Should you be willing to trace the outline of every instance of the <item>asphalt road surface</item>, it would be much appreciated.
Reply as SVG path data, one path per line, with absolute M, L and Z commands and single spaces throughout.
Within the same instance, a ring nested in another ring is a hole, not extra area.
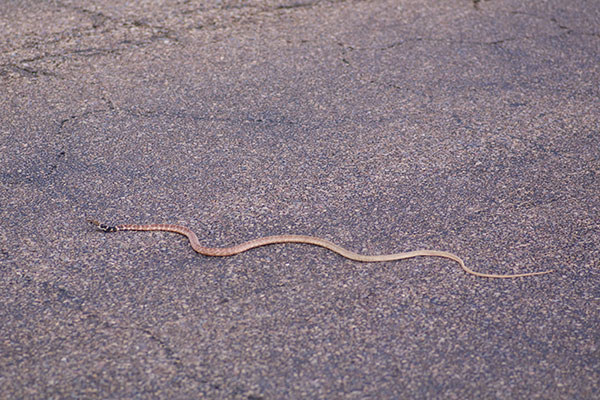
M 0 399 L 191 399 L 600 399 L 600 5 L 598 1 L 435 0 L 327 1 L 310 0 L 102 1 L 0 1 Z M 205 245 L 226 246 L 264 235 L 290 233 L 320 236 L 359 252 L 373 254 L 422 249 L 446 250 L 458 254 L 476 271 L 505 274 L 554 269 L 551 275 L 502 280 L 470 276 L 448 259 L 424 258 L 369 264 L 350 261 L 324 249 L 302 244 L 272 245 L 223 259 L 195 254 L 184 237 L 172 233 L 100 232 L 84 220 L 91 217 L 109 223 L 181 223 L 195 230 Z

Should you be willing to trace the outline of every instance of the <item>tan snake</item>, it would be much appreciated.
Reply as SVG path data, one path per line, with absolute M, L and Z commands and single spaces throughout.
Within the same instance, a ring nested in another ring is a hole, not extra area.
M 109 226 L 92 219 L 87 220 L 99 229 L 105 232 L 128 231 L 164 231 L 177 233 L 186 236 L 189 240 L 192 247 L 196 252 L 206 256 L 232 256 L 260 246 L 283 243 L 304 243 L 319 246 L 330 250 L 348 259 L 363 262 L 381 262 L 398 260 L 424 256 L 446 258 L 457 262 L 464 271 L 475 276 L 489 278 L 514 278 L 541 275 L 553 272 L 552 270 L 514 274 L 492 274 L 476 272 L 466 266 L 463 260 L 456 255 L 445 251 L 429 250 L 418 250 L 393 254 L 375 255 L 364 255 L 353 252 L 322 238 L 302 235 L 287 235 L 267 236 L 248 241 L 231 247 L 217 248 L 204 247 L 200 243 L 195 233 L 190 229 L 184 226 L 169 224 L 150 224 L 146 225 L 128 224 Z

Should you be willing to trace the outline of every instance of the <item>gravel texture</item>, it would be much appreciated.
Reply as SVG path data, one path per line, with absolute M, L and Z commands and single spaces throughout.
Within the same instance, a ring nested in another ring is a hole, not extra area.
M 435 0 L 327 1 L 310 0 L 102 1 L 0 1 L 0 399 L 128 398 L 303 399 L 591 399 L 600 397 L 600 5 L 598 1 Z M 226 259 L 196 255 L 183 237 L 169 233 L 99 232 L 84 221 L 88 216 L 110 223 L 181 223 L 193 228 L 207 245 L 228 245 L 264 235 L 288 233 L 318 235 L 357 251 L 374 254 L 426 248 L 455 252 L 478 272 L 511 273 L 555 269 L 553 274 L 509 281 L 471 277 L 450 260 L 426 258 L 363 265 L 310 245 L 273 245 Z

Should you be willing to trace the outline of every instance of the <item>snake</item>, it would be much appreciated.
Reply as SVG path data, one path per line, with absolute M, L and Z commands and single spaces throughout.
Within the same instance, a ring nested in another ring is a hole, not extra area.
M 548 274 L 554 270 L 513 274 L 499 274 L 483 273 L 475 271 L 466 266 L 464 261 L 458 256 L 447 251 L 431 250 L 421 250 L 402 252 L 393 254 L 365 255 L 354 252 L 323 238 L 312 236 L 288 234 L 262 237 L 244 242 L 235 246 L 214 248 L 202 246 L 197 236 L 192 230 L 185 226 L 170 224 L 125 224 L 112 226 L 101 223 L 93 219 L 86 220 L 100 230 L 106 232 L 129 231 L 163 231 L 176 233 L 187 237 L 192 248 L 198 253 L 206 256 L 219 257 L 233 256 L 251 249 L 274 244 L 295 243 L 300 243 L 318 246 L 329 250 L 351 260 L 361 262 L 383 262 L 394 261 L 418 257 L 436 257 L 449 259 L 458 263 L 463 270 L 469 274 L 479 277 L 488 278 L 512 278 L 527 277 Z

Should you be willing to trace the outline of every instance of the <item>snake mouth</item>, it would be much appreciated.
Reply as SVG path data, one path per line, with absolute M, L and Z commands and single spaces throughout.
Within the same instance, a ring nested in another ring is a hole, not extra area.
M 98 227 L 100 227 L 101 224 L 96 220 L 92 219 L 88 219 L 90 218 L 86 219 L 86 221 Z

